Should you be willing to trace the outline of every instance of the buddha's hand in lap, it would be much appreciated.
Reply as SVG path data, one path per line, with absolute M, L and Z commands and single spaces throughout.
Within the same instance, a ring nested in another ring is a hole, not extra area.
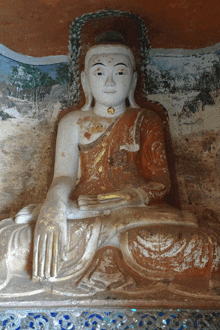
M 34 238 L 33 270 L 33 279 L 41 278 L 42 279 L 49 278 L 57 276 L 58 264 L 59 259 L 64 259 L 65 252 L 67 241 L 67 225 L 66 206 L 64 202 L 60 201 L 46 201 L 42 207 L 35 227 Z
M 79 210 L 84 211 L 95 211 L 108 210 L 120 208 L 124 207 L 135 206 L 146 205 L 148 202 L 148 198 L 143 198 L 143 192 L 138 189 L 133 188 L 117 191 L 112 193 L 108 193 L 96 195 L 83 195 L 79 196 L 78 200 L 78 204 Z
M 76 200 L 72 201 L 73 200 L 69 200 L 67 206 L 67 215 L 68 219 L 80 220 L 81 219 L 90 218 L 100 216 L 104 216 L 109 215 L 111 211 L 109 210 L 87 210 L 80 210 L 78 206 L 78 204 Z

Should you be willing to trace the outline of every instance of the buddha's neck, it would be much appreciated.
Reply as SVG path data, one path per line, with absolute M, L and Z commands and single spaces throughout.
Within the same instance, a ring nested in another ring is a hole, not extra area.
M 126 106 L 125 102 L 122 103 L 118 105 L 113 107 L 114 106 L 106 106 L 101 104 L 97 102 L 96 102 L 94 107 L 93 109 L 94 113 L 100 116 L 105 117 L 115 117 L 119 116 L 125 112 L 126 110 Z

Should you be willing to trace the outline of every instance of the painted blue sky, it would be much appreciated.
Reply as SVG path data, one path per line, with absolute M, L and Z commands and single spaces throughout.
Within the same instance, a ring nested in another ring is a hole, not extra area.
M 15 66 L 18 67 L 22 64 L 22 63 L 9 58 L 5 56 L 0 54 L 0 83 L 4 81 L 8 84 L 10 83 L 8 77 L 10 73 L 11 67 Z M 50 74 L 51 78 L 55 79 L 56 77 L 56 70 L 60 65 L 62 62 L 61 63 L 57 63 L 48 65 L 31 65 L 32 67 L 36 67 L 40 69 L 42 72 L 46 72 Z

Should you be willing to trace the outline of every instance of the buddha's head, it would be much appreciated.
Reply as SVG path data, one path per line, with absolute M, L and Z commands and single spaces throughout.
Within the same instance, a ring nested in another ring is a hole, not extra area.
M 85 68 L 81 75 L 82 86 L 86 97 L 86 102 L 82 110 L 87 110 L 91 109 L 93 97 L 96 105 L 97 102 L 100 106 L 107 107 L 116 107 L 124 104 L 127 97 L 131 107 L 138 108 L 138 107 L 134 100 L 134 93 L 137 81 L 137 74 L 135 68 L 135 60 L 132 51 L 126 46 L 118 44 L 103 44 L 101 45 L 93 46 L 88 51 L 85 58 Z

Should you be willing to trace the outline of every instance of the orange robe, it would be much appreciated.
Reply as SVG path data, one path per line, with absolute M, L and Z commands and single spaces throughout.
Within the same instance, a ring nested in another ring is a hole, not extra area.
M 103 135 L 93 143 L 86 145 L 80 145 L 81 176 L 78 184 L 72 195 L 72 199 L 77 199 L 79 195 L 95 195 L 103 193 L 109 193 L 129 188 L 141 188 L 145 190 L 150 200 L 151 204 L 160 201 L 169 192 L 170 186 L 170 180 L 165 151 L 162 123 L 158 116 L 151 111 L 146 110 L 128 109 L 125 114 L 118 119 L 113 125 L 111 125 Z M 156 182 L 164 185 L 164 189 L 154 189 L 145 186 L 150 182 Z

